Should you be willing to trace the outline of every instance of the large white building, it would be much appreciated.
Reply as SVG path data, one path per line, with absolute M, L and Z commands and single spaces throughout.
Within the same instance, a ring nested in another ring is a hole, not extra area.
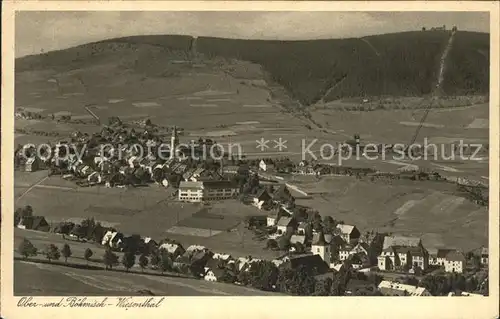
M 408 285 L 397 282 L 388 281 L 384 280 L 379 284 L 378 288 L 383 295 L 388 296 L 432 296 L 425 288 Z
M 461 273 L 464 271 L 466 262 L 465 257 L 461 252 L 456 251 L 452 251 L 446 255 L 445 264 L 444 264 L 446 273 L 447 272 L 454 273 Z
M 216 200 L 220 200 L 232 198 L 238 194 L 239 190 L 238 186 L 230 181 L 205 181 L 201 182 L 181 181 L 179 186 L 178 197 L 180 201 L 194 202 L 198 202 Z

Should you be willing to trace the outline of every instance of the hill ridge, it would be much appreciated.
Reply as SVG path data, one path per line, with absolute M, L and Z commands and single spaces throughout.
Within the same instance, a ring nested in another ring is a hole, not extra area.
M 180 35 L 155 35 L 124 37 L 94 42 L 67 49 L 29 56 L 16 59 L 16 70 L 42 69 L 47 68 L 75 68 L 79 66 L 88 67 L 92 63 L 91 58 L 104 54 L 117 54 L 125 50 L 131 50 L 137 53 L 136 63 L 145 63 L 154 50 L 158 51 L 154 59 L 173 60 L 172 56 L 177 56 L 187 61 L 192 61 L 194 54 L 207 61 L 215 59 L 232 59 L 246 61 L 261 65 L 263 69 L 271 75 L 274 81 L 285 87 L 291 96 L 302 104 L 307 106 L 322 101 L 326 102 L 351 97 L 386 96 L 422 96 L 431 95 L 439 77 L 439 61 L 450 35 L 448 31 L 412 31 L 355 38 L 300 40 L 283 41 L 277 40 L 250 40 Z M 486 94 L 489 90 L 489 34 L 459 31 L 455 35 L 454 44 L 447 56 L 447 69 L 442 81 L 442 94 L 453 95 Z M 474 57 L 479 53 L 486 58 L 478 60 Z

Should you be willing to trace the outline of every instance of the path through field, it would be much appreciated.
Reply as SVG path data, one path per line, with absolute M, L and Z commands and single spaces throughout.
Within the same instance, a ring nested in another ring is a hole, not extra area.
M 48 179 L 48 176 L 47 176 L 43 178 L 36 183 L 31 186 L 16 199 L 16 203 L 23 197 L 27 194 L 34 188 L 41 184 L 42 183 L 47 179 Z

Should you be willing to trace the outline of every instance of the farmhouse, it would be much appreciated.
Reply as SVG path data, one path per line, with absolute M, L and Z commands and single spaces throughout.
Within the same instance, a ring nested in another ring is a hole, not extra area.
M 174 259 L 178 256 L 184 254 L 185 251 L 182 245 L 174 243 L 162 243 L 159 248 L 159 250 L 164 250 L 170 254 L 173 255 Z
M 263 206 L 265 204 L 271 200 L 271 196 L 267 191 L 265 188 L 263 188 L 257 193 L 253 199 L 253 205 L 261 209 Z
M 25 216 L 27 217 L 22 217 L 17 226 L 17 228 L 24 229 L 40 231 L 48 232 L 50 230 L 50 226 L 46 220 L 43 216 Z
M 285 234 L 286 233 L 288 228 L 295 229 L 295 228 L 297 225 L 297 223 L 295 219 L 291 217 L 281 217 L 276 224 L 278 232 L 279 233 Z
M 38 170 L 39 168 L 39 162 L 38 158 L 34 157 L 32 157 L 27 159 L 24 167 L 26 172 L 33 172 Z
M 396 282 L 388 281 L 384 280 L 379 284 L 378 288 L 383 295 L 388 296 L 432 296 L 426 289 L 422 287 L 418 287 L 410 285 L 403 284 Z
M 350 243 L 358 240 L 360 236 L 360 232 L 359 231 L 355 226 L 343 224 L 339 224 L 335 227 L 340 231 L 340 236 L 348 243 Z
M 464 271 L 466 262 L 465 257 L 463 254 L 457 251 L 452 251 L 446 255 L 445 262 L 444 267 L 445 265 L 445 270 L 446 272 L 457 273 L 461 273 Z
M 220 200 L 232 198 L 238 194 L 239 188 L 235 184 L 230 181 L 215 181 L 193 182 L 181 181 L 179 186 L 178 199 L 181 201 L 196 202 L 216 200 Z

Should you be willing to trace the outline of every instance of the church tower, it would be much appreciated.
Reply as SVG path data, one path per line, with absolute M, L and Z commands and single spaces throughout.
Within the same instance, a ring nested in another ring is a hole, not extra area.
M 179 144 L 179 142 L 177 128 L 178 127 L 174 126 L 172 132 L 170 147 L 170 156 L 171 158 L 176 157 L 177 153 L 177 147 Z
M 316 255 L 319 255 L 329 266 L 331 262 L 331 257 L 330 244 L 326 242 L 323 232 L 316 234 L 313 235 L 313 238 L 311 248 L 311 252 Z

